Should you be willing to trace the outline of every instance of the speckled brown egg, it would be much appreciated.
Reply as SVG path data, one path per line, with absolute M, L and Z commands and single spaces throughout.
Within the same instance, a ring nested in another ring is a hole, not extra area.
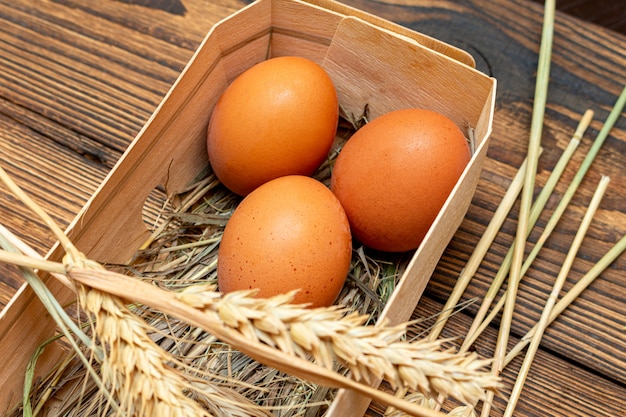
M 425 109 L 409 108 L 392 111 L 370 121 L 350 138 L 338 156 L 332 173 L 331 188 L 346 211 L 355 239 L 374 249 L 391 252 L 400 252 L 418 248 L 470 160 L 471 152 L 464 134 L 452 120 L 443 114 Z
M 220 291 L 227 293 L 235 290 L 258 289 L 258 296 L 266 297 L 298 289 L 294 303 L 308 303 L 313 307 L 332 305 L 343 286 L 349 270 L 352 250 L 351 232 L 345 212 L 334 194 L 321 182 L 307 176 L 293 175 L 278 178 L 263 184 L 243 199 L 228 222 L 223 235 L 218 254 L 218 283 Z

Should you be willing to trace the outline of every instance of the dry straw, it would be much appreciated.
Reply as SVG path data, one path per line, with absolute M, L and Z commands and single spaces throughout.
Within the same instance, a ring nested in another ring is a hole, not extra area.
M 583 116 L 572 138 L 551 172 L 547 180 L 532 206 L 526 236 L 528 236 L 537 222 L 562 175 L 570 161 L 593 117 L 593 112 L 588 109 Z M 517 242 L 513 242 L 501 264 L 468 331 L 461 350 L 467 350 L 480 334 L 479 326 L 485 324 L 483 320 L 496 297 L 510 270 L 513 252 Z M 557 220 L 569 203 L 570 199 L 565 198 L 559 203 L 562 209 L 552 214 L 553 222 Z M 523 277 L 533 260 L 528 257 L 523 265 L 519 276 Z M 504 294 L 493 311 L 499 311 L 507 298 Z M 534 248 L 533 252 L 536 256 L 541 245 Z
M 546 304 L 539 322 L 509 353 L 505 355 L 517 293 L 517 287 L 565 211 L 613 126 L 626 105 L 626 87 L 622 92 L 564 195 L 548 221 L 542 233 L 524 261 L 523 258 L 526 239 L 543 211 L 546 203 L 574 153 L 593 116 L 593 112 L 588 110 L 583 117 L 574 135 L 533 204 L 532 197 L 535 181 L 535 162 L 541 152 L 540 140 L 545 108 L 549 74 L 550 55 L 553 32 L 554 2 L 549 0 L 545 4 L 544 23 L 529 145 L 527 157 L 510 186 L 460 276 L 442 312 L 440 319 L 433 327 L 428 336 L 428 340 L 436 340 L 448 320 L 449 308 L 457 303 L 473 277 L 511 208 L 519 193 L 523 190 L 516 237 L 502 263 L 463 341 L 460 352 L 466 352 L 504 306 L 504 311 L 496 344 L 492 369 L 495 375 L 526 347 L 530 346 L 512 391 L 505 415 L 512 416 L 531 364 L 546 327 L 576 299 L 626 248 L 626 236 L 614 245 L 578 283 L 559 300 L 559 295 L 584 234 L 608 184 L 608 179 L 602 179 L 569 251 Z M 487 313 L 507 277 L 508 287 L 487 318 Z M 494 394 L 488 391 L 488 397 L 483 406 L 481 415 L 489 416 Z M 462 406 L 453 411 L 459 415 L 473 415 L 472 406 Z M 440 409 L 444 398 L 440 396 L 433 404 L 433 408 Z
M 562 217 L 597 155 L 623 108 L 626 97 L 626 88 L 615 104 L 611 112 L 575 174 L 567 189 L 549 219 L 540 236 L 535 243 L 523 264 L 521 273 L 523 277 Z M 487 317 L 488 311 L 498 292 L 507 274 L 510 263 L 511 248 L 507 254 L 475 317 L 460 351 L 468 349 L 499 312 L 504 304 L 506 296 L 502 296 Z M 549 178 L 534 204 L 532 209 L 530 226 L 534 226 L 542 212 L 548 199 L 553 191 L 557 181 L 565 166 L 561 165 L 575 148 L 582 137 L 582 134 L 590 122 L 591 112 L 587 111 L 581 121 L 575 134 Z M 532 232 L 529 228 L 528 233 Z
M 595 213 L 603 197 L 609 182 L 609 177 L 603 176 L 591 201 L 580 226 L 576 234 L 561 268 L 547 301 L 525 357 L 514 386 L 505 411 L 504 416 L 511 417 L 513 414 L 535 355 L 538 350 L 541 339 L 550 321 L 550 317 L 576 256 Z
M 72 284 L 76 291 L 79 302 L 92 324 L 96 339 L 86 343 L 92 350 L 92 355 L 100 362 L 101 370 L 98 384 L 105 389 L 106 398 L 103 405 L 104 410 L 114 407 L 117 413 L 137 415 L 170 416 L 180 411 L 183 415 L 209 416 L 209 414 L 187 396 L 183 388 L 185 384 L 180 374 L 167 365 L 171 358 L 152 341 L 147 334 L 145 324 L 131 314 L 121 300 L 93 288 Z M 63 264 L 56 264 L 30 256 L 17 254 L 9 251 L 0 252 L 4 261 L 12 262 L 26 268 L 45 270 L 55 273 L 55 277 L 64 276 L 69 278 L 71 269 L 78 268 L 96 274 L 103 269 L 100 265 L 87 259 L 78 251 L 52 219 L 11 180 L 4 170 L 0 168 L 0 176 L 9 189 L 43 220 L 59 240 L 66 251 Z M 61 315 L 63 310 L 55 305 L 50 312 L 56 316 Z M 74 327 L 72 332 L 79 335 L 84 334 Z M 47 295 L 46 302 L 54 302 L 54 298 Z M 116 397 L 119 404 L 112 404 L 112 396 Z M 74 350 L 82 354 L 74 342 Z M 61 319 L 70 326 L 71 320 Z M 25 245 L 13 245 L 14 250 Z M 43 293 L 39 291 L 38 294 L 41 298 Z
M 495 349 L 494 360 L 492 367 L 493 375 L 499 375 L 502 369 L 507 346 L 521 272 L 522 262 L 526 240 L 534 188 L 547 96 L 554 26 L 555 0 L 545 0 L 544 20 L 539 58 L 538 68 L 528 149 L 528 164 L 525 174 L 518 219 L 516 236 L 508 285 L 507 299 L 504 307 L 499 334 Z M 489 394 L 489 398 L 484 404 L 481 416 L 489 416 L 494 394 Z
M 603 177 L 600 182 L 572 244 L 538 324 L 534 326 L 504 358 L 503 367 L 507 365 L 528 346 L 532 343 L 515 385 L 507 410 L 507 415 L 513 415 L 516 403 L 534 355 L 541 339 L 541 333 L 613 262 L 626 250 L 626 236 L 622 237 L 574 286 L 557 301 L 560 292 L 583 236 L 608 184 L 608 178 Z M 603 144 L 626 105 L 626 88 L 624 88 L 604 124 L 582 162 L 556 208 L 552 213 L 542 233 L 531 249 L 522 266 L 520 278 L 524 277 L 539 252 L 561 218 Z M 466 352 L 495 318 L 507 301 L 507 289 L 486 318 L 484 317 L 509 271 L 513 247 L 510 247 L 468 331 L 459 351 Z M 581 121 L 572 139 L 556 165 L 533 206 L 531 211 L 529 227 L 533 226 L 542 213 L 545 204 L 578 144 L 584 131 L 590 122 L 591 112 L 587 111 Z M 506 194 L 512 194 L 518 190 L 514 180 Z M 456 290 L 450 295 L 458 300 L 462 294 L 457 294 Z M 502 201 L 501 205 L 509 206 L 506 197 Z M 499 224 L 498 220 L 493 219 L 492 224 Z M 485 250 L 480 245 L 475 250 Z M 439 407 L 442 397 L 434 408 Z M 488 246 L 493 239 L 484 245 Z M 435 328 L 433 332 L 441 329 Z
M 483 259 L 522 190 L 528 160 L 525 159 L 516 173 L 486 229 L 463 269 L 443 309 L 438 321 L 432 328 L 428 336 L 429 340 L 436 340 L 443 329 L 450 314 L 449 309 L 458 303 L 468 285 L 481 265 Z M 571 140 L 554 167 L 531 209 L 529 224 L 529 229 L 536 223 L 543 209 L 579 144 L 584 133 L 591 121 L 594 112 L 588 110 L 582 118 Z M 502 284 L 509 269 L 515 243 L 509 249 L 472 323 L 460 348 L 460 352 L 466 352 L 480 334 L 491 321 L 482 321 Z M 502 308 L 506 297 L 502 296 L 498 304 L 498 311 Z M 440 396 L 437 402 L 440 406 L 444 398 Z M 526 270 L 522 269 L 522 277 Z M 528 267 L 526 262 L 524 268 Z M 540 153 L 544 150 L 540 148 Z
M 529 211 L 527 218 L 520 214 L 517 237 L 511 246 L 473 322 L 459 351 L 466 352 L 480 334 L 489 324 L 503 307 L 505 308 L 496 345 L 493 370 L 496 374 L 527 346 L 530 346 L 515 383 L 504 415 L 508 417 L 514 415 L 516 405 L 543 333 L 549 324 L 573 302 L 618 256 L 626 250 L 626 236 L 614 245 L 574 287 L 558 300 L 564 282 L 594 213 L 608 184 L 608 177 L 602 178 L 555 282 L 539 321 L 515 347 L 504 357 L 504 351 L 510 330 L 510 322 L 516 299 L 516 290 L 517 286 L 561 218 L 608 135 L 626 105 L 626 88 L 624 88 L 602 128 L 540 236 L 524 262 L 520 264 L 521 256 L 515 264 L 516 245 L 525 244 L 525 239 L 540 215 L 546 202 L 565 166 L 578 144 L 584 131 L 589 124 L 592 114 L 589 110 L 583 118 L 572 140 L 554 169 L 546 185 Z M 490 315 L 485 320 L 485 315 L 508 273 L 509 285 Z M 471 277 L 466 277 L 463 283 L 450 295 L 457 300 Z M 488 415 L 491 409 L 492 397 L 484 403 L 481 415 Z M 539 65 L 538 84 L 547 74 L 547 67 Z M 552 25 L 549 8 L 553 5 L 546 4 L 546 25 Z M 543 110 L 539 109 L 537 118 L 533 117 L 533 123 L 543 123 Z M 443 324 L 439 324 L 431 334 L 431 341 L 438 335 Z M 514 180 L 508 192 L 512 195 L 517 191 Z M 496 234 L 489 232 L 489 241 L 484 243 L 487 247 Z M 544 42 L 551 41 L 551 28 L 548 28 L 547 38 Z M 508 201 L 506 197 L 500 206 L 508 206 Z M 471 413 L 470 407 L 462 407 L 466 413 Z M 484 251 L 483 245 L 478 245 L 477 250 Z M 492 224 L 499 224 L 498 219 L 492 219 Z M 527 171 L 525 175 L 531 175 L 534 183 L 534 175 Z M 481 257 L 482 251 L 474 256 Z M 472 267 L 471 274 L 477 269 Z M 534 146 L 531 140 L 530 148 Z

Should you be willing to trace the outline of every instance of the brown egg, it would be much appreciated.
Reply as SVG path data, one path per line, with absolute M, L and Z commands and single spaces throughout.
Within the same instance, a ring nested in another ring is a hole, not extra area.
M 352 244 L 348 220 L 343 209 L 334 194 L 322 183 L 310 177 L 294 175 L 277 178 L 262 185 L 247 196 L 236 209 L 226 226 L 219 249 L 218 258 L 218 285 L 221 292 L 249 289 L 259 289 L 258 296 L 266 297 L 298 289 L 294 303 L 309 303 L 314 307 L 332 305 L 343 286 L 350 267 Z
M 311 175 L 326 158 L 334 140 L 338 121 L 338 99 L 332 80 L 321 66 L 305 57 L 285 56 L 264 61 L 248 69 L 230 84 L 218 101 L 212 113 L 208 129 L 207 144 L 210 163 L 215 173 L 222 183 L 232 191 L 240 195 L 245 195 L 268 180 L 287 175 Z
M 464 170 L 471 156 L 467 140 L 457 125 L 447 117 L 434 111 L 419 109 L 405 109 L 390 112 L 370 121 L 350 138 L 338 156 L 332 173 L 331 188 L 340 201 L 346 212 L 355 238 L 365 245 L 382 251 L 399 252 L 417 248 L 423 239 Z

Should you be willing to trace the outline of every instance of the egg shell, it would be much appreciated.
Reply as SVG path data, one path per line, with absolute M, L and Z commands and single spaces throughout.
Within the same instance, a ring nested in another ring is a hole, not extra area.
M 352 247 L 351 234 L 348 220 L 340 203 L 328 187 L 313 178 L 295 175 L 282 177 L 267 182 L 248 195 L 239 205 L 226 225 L 219 249 L 218 260 L 218 282 L 219 290 L 226 293 L 237 290 L 259 289 L 258 297 L 266 297 L 298 289 L 294 303 L 310 303 L 311 307 L 327 306 L 333 303 L 344 285 L 350 266 Z
M 207 135 L 207 146 L 210 163 L 221 182 L 232 191 L 240 195 L 246 195 L 261 184 L 278 177 L 288 175 L 312 175 L 326 158 L 333 143 L 338 122 L 338 103 L 337 94 L 332 80 L 321 66 L 305 57 L 284 56 L 263 61 L 246 70 L 231 83 L 220 97 L 211 115 Z
M 368 247 L 389 252 L 401 252 L 417 248 L 422 241 L 471 158 L 471 154 L 467 140 L 458 126 L 446 116 L 430 110 L 409 108 L 389 112 L 371 121 L 357 131 L 347 142 L 338 156 L 332 173 L 331 188 L 345 209 L 355 238 Z

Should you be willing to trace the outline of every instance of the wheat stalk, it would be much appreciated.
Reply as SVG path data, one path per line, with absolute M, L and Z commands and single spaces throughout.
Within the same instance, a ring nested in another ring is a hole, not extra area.
M 592 110 L 587 110 L 581 119 L 568 145 L 561 154 L 558 160 L 532 206 L 526 234 L 528 236 L 537 222 L 543 211 L 557 184 L 565 171 L 585 132 L 590 124 L 594 114 Z M 506 278 L 510 270 L 514 249 L 517 243 L 513 242 L 509 248 L 474 318 L 461 349 L 464 350 L 471 345 L 470 338 L 477 337 L 480 332 L 479 327 L 482 323 Z M 505 296 L 501 303 L 503 304 L 506 298 Z
M 186 288 L 177 295 L 181 301 L 215 317 L 248 338 L 273 346 L 286 353 L 304 358 L 312 357 L 314 361 L 331 369 L 336 358 L 351 371 L 357 380 L 368 382 L 381 377 L 397 388 L 409 388 L 427 394 L 440 393 L 470 404 L 483 397 L 485 390 L 496 389 L 497 380 L 479 370 L 488 363 L 484 360 L 477 360 L 476 355 L 460 355 L 456 352 L 441 349 L 442 341 L 433 342 L 423 341 L 410 342 L 402 340 L 406 330 L 406 325 L 389 327 L 379 326 L 363 326 L 369 316 L 351 313 L 339 308 L 310 309 L 303 306 L 290 304 L 293 294 L 289 294 L 265 299 L 255 298 L 252 291 L 234 292 L 218 298 L 212 286 L 197 285 Z
M 443 414 L 408 402 L 345 377 L 322 366 L 317 366 L 304 359 L 313 356 L 316 361 L 327 365 L 333 363 L 333 356 L 345 361 L 347 366 L 361 378 L 384 377 L 394 384 L 432 394 L 443 393 L 471 405 L 485 396 L 485 391 L 496 391 L 499 380 L 482 369 L 488 361 L 478 359 L 475 354 L 462 354 L 440 349 L 443 341 L 427 342 L 402 342 L 405 326 L 361 326 L 368 316 L 353 313 L 347 314 L 339 307 L 312 309 L 290 303 L 294 294 L 287 294 L 265 299 L 254 298 L 250 291 L 234 292 L 224 296 L 203 285 L 193 286 L 177 293 L 101 268 L 92 261 L 83 259 L 77 262 L 64 261 L 65 273 L 77 286 L 79 299 L 84 310 L 92 315 L 93 329 L 102 345 L 110 347 L 101 364 L 102 380 L 120 400 L 120 410 L 141 415 L 189 415 L 205 416 L 210 415 L 184 393 L 186 389 L 192 390 L 192 385 L 166 363 L 173 360 L 153 343 L 146 333 L 146 324 L 128 310 L 121 298 L 129 298 L 177 317 L 192 325 L 210 332 L 261 362 L 316 383 L 332 387 L 354 389 L 415 416 L 439 416 Z M 27 255 L 13 258 L 14 264 L 26 263 Z M 9 262 L 10 256 L 1 251 Z M 51 270 L 61 270 L 58 265 Z
M 613 245 L 591 269 L 571 288 L 563 296 L 555 305 L 550 315 L 549 320 L 550 323 L 556 319 L 565 309 L 581 295 L 583 291 L 593 283 L 609 265 L 613 263 L 622 253 L 626 252 L 626 234 L 620 240 Z M 536 323 L 520 340 L 509 352 L 505 359 L 505 365 L 509 364 L 530 342 L 535 336 L 538 326 Z
M 499 332 L 495 348 L 492 370 L 495 375 L 499 375 L 502 370 L 508 342 L 519 282 L 521 278 L 521 270 L 531 210 L 538 158 L 546 104 L 554 27 L 555 0 L 546 0 L 544 10 L 544 19 L 539 57 L 528 149 L 528 164 L 525 174 L 520 204 L 516 234 L 508 285 L 507 299 L 504 308 Z M 481 411 L 481 417 L 489 416 L 494 394 L 490 394 Z
M 351 369 L 358 371 L 361 378 L 388 377 L 390 382 L 423 390 L 432 394 L 441 392 L 471 404 L 483 397 L 485 390 L 497 390 L 498 379 L 482 369 L 488 361 L 478 359 L 475 354 L 460 355 L 450 350 L 440 350 L 442 342 L 406 342 L 399 340 L 403 335 L 403 326 L 360 326 L 367 316 L 346 314 L 338 307 L 311 309 L 289 303 L 294 294 L 285 294 L 266 299 L 253 298 L 250 291 L 233 292 L 223 296 L 206 286 L 199 285 L 174 293 L 111 271 L 97 271 L 75 268 L 68 275 L 78 282 L 123 297 L 127 297 L 178 318 L 192 325 L 203 329 L 262 363 L 303 379 L 328 387 L 353 389 L 413 415 L 436 416 L 442 415 L 407 402 L 341 375 L 323 365 L 332 363 L 334 354 L 338 358 L 344 355 L 354 361 Z M 307 332 L 306 321 L 316 330 L 312 334 Z M 316 353 L 318 362 L 313 363 L 306 359 Z M 346 344 L 347 339 L 355 345 Z
M 620 115 L 626 105 L 626 87 L 624 87 L 602 127 L 585 156 L 564 194 L 549 219 L 541 234 L 528 255 L 522 266 L 522 276 L 524 275 L 547 240 L 561 218 L 579 187 Z M 487 317 L 487 312 L 510 267 L 512 248 L 510 248 L 474 320 L 460 349 L 462 351 L 468 349 L 503 307 L 507 297 L 503 295 Z M 559 175 L 554 175 L 564 156 L 575 149 L 572 145 L 574 140 L 578 141 L 589 123 L 586 119 L 593 114 L 588 111 L 581 121 L 571 142 L 538 197 L 532 209 L 530 226 L 534 225 L 542 211 L 545 204 L 556 183 L 558 177 L 564 166 L 559 169 Z M 509 289 L 504 289 L 506 294 Z M 551 181 L 554 176 L 555 182 Z
M 545 0 L 544 17 L 535 91 L 527 157 L 528 165 L 525 174 L 520 204 L 516 234 L 508 285 L 507 296 L 502 316 L 500 328 L 495 348 L 492 369 L 493 375 L 499 375 L 502 370 L 507 347 L 521 273 L 522 263 L 530 218 L 534 187 L 547 97 L 554 27 L 555 0 Z M 481 417 L 489 417 L 494 395 L 489 393 L 481 412 Z
M 485 230 L 458 278 L 453 289 L 441 311 L 441 314 L 427 336 L 429 340 L 436 340 L 439 336 L 446 324 L 454 308 L 458 303 L 461 297 L 480 266 L 483 259 L 514 204 L 522 188 L 525 173 L 528 160 L 526 158 L 519 168 Z
M 79 252 L 52 219 L 14 183 L 1 167 L 0 177 L 23 202 L 44 220 L 67 252 L 62 263 L 42 261 L 38 257 L 0 251 L 0 259 L 14 264 L 53 272 L 52 276 L 69 278 L 87 315 L 95 336 L 91 349 L 99 343 L 98 354 L 103 383 L 118 399 L 120 405 L 116 414 L 163 416 L 178 415 L 209 416 L 208 412 L 186 394 L 194 391 L 192 382 L 185 379 L 180 371 L 172 367 L 173 357 L 157 346 L 147 334 L 147 324 L 131 313 L 123 300 L 127 299 L 156 309 L 209 332 L 220 339 L 265 364 L 322 385 L 337 388 L 353 389 L 416 416 L 442 416 L 437 412 L 408 402 L 332 371 L 335 357 L 344 362 L 358 379 L 370 381 L 374 378 L 384 377 L 396 386 L 405 386 L 431 394 L 444 393 L 467 403 L 473 403 L 484 396 L 485 390 L 497 390 L 498 379 L 481 370 L 487 363 L 473 355 L 460 355 L 450 350 L 441 350 L 441 342 L 402 342 L 406 326 L 363 326 L 368 315 L 348 314 L 340 307 L 313 309 L 291 304 L 293 293 L 266 299 L 254 299 L 252 292 L 237 292 L 223 296 L 207 286 L 193 286 L 177 293 L 105 269 Z M 107 398 L 104 408 L 118 407 Z M 313 356 L 318 365 L 306 360 Z
M 512 417 L 514 412 L 533 361 L 546 328 L 550 323 L 550 317 L 569 272 L 595 213 L 603 197 L 609 182 L 609 177 L 603 175 L 595 192 L 579 228 L 572 243 L 548 298 L 536 329 L 512 390 L 504 415 L 506 417 Z

